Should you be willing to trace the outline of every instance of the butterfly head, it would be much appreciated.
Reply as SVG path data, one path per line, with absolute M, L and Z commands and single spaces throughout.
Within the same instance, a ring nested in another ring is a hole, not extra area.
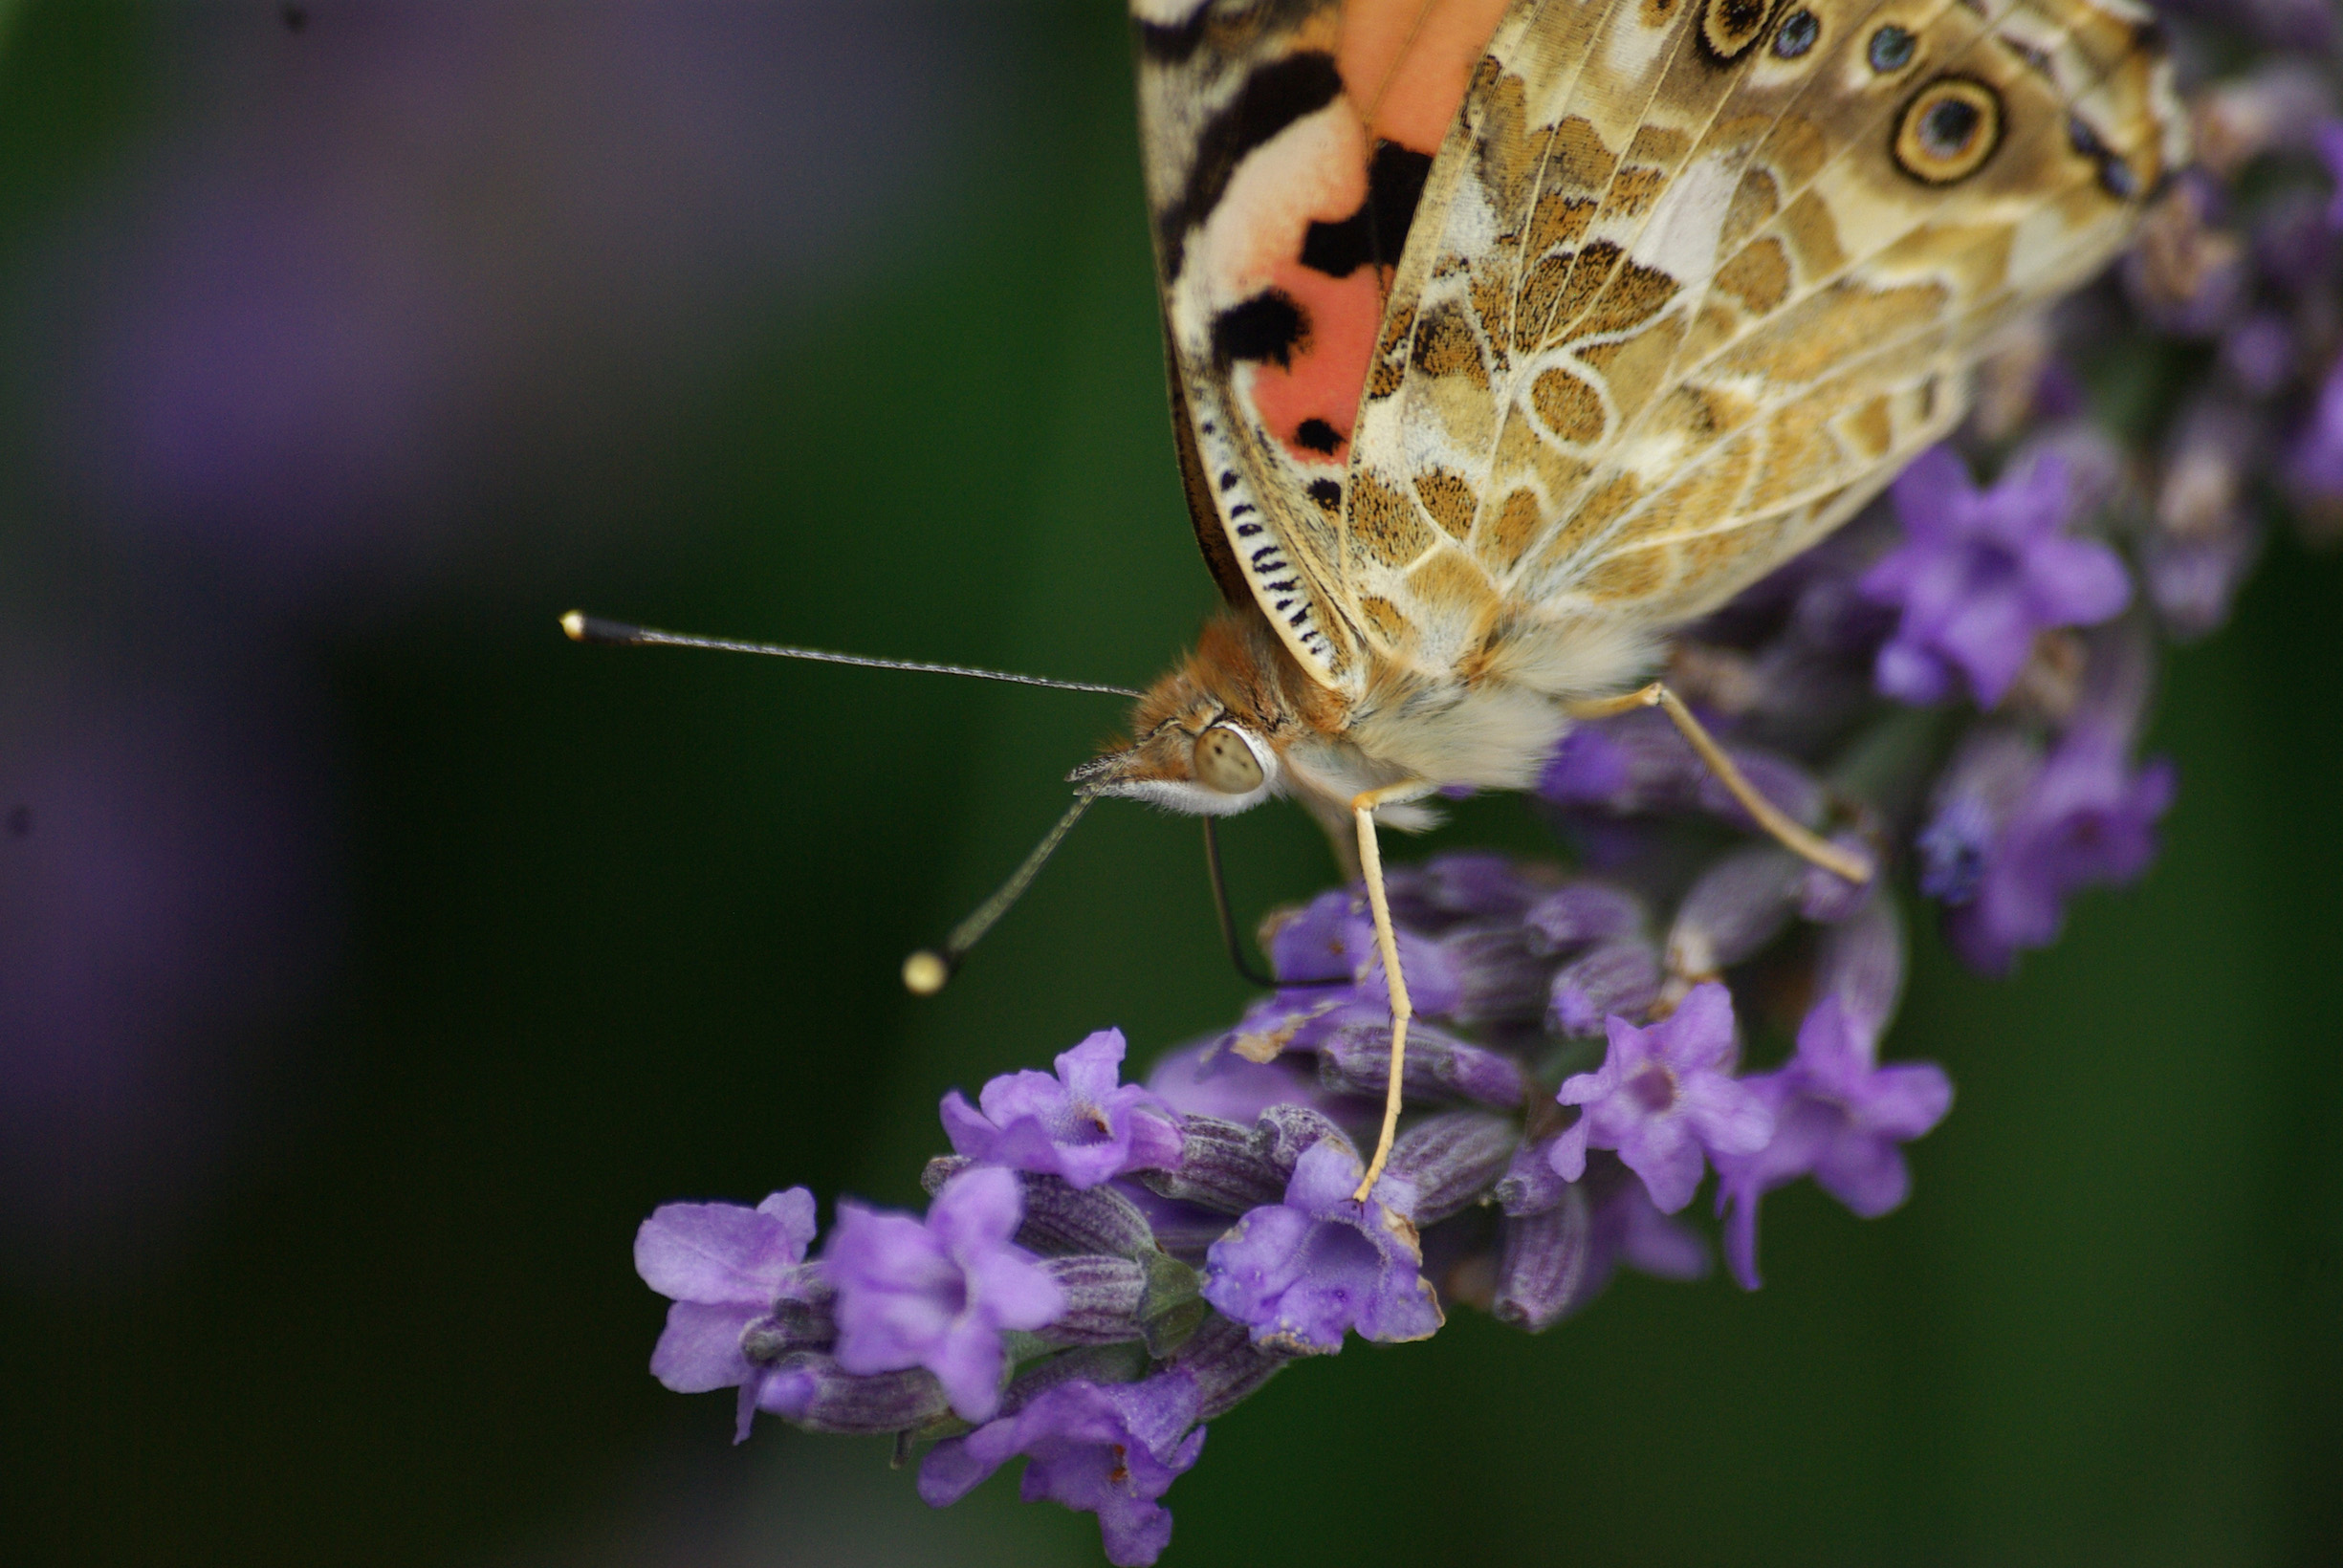
M 1290 784 L 1280 740 L 1292 729 L 1276 662 L 1242 621 L 1225 617 L 1209 625 L 1189 660 L 1150 688 L 1133 709 L 1133 743 L 1098 755 L 1068 777 L 1086 794 L 1137 798 L 1188 815 L 1231 816 L 1288 791 Z

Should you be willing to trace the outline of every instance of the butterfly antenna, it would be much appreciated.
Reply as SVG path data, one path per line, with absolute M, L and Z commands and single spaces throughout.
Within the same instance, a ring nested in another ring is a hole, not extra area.
M 1062 680 L 966 666 L 864 657 L 819 649 L 686 635 L 593 617 L 580 611 L 570 611 L 559 620 L 562 629 L 575 642 L 614 645 L 675 646 L 762 655 L 864 667 L 944 674 L 1034 686 L 1137 698 L 1142 692 L 1119 686 Z
M 1070 807 L 999 889 L 952 930 L 940 949 L 919 949 L 906 958 L 901 975 L 907 990 L 917 995 L 934 995 L 949 982 L 965 956 L 1026 890 L 1046 861 L 1097 797 L 1087 793 L 1078 795 Z

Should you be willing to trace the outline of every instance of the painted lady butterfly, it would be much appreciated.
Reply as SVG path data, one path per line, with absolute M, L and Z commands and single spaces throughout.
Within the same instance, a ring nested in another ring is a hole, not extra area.
M 1572 719 L 1643 703 L 1665 706 L 1766 825 L 1819 860 L 1834 853 L 1745 789 L 1663 686 L 1646 686 L 1669 635 L 1844 522 L 1966 411 L 1971 368 L 1998 335 L 2095 272 L 2126 241 L 2148 196 L 2184 157 L 2184 138 L 2153 17 L 2122 0 L 1133 0 L 1147 188 L 1155 230 L 1179 452 L 1198 539 L 1228 601 L 1189 660 L 1138 701 L 1132 742 L 1076 772 L 1082 791 L 1219 816 L 1289 795 L 1359 848 L 1394 1011 L 1390 1100 L 1363 1196 L 1390 1148 L 1410 1009 L 1381 882 L 1374 822 L 1415 827 L 1440 787 L 1524 787 Z

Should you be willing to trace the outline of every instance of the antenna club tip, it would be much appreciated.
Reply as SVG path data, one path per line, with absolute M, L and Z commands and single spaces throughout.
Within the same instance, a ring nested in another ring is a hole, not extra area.
M 582 642 L 586 640 L 588 617 L 581 611 L 572 610 L 559 617 L 559 623 L 566 636 L 572 641 Z
M 938 993 L 951 979 L 952 967 L 943 956 L 931 950 L 922 949 L 908 955 L 902 967 L 902 980 L 907 990 L 914 995 L 929 996 Z

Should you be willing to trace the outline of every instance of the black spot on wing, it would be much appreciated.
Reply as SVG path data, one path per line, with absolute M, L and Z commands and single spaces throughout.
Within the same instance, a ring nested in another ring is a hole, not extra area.
M 2069 117 L 2069 142 L 2073 150 L 2095 164 L 2100 185 L 2110 194 L 2120 200 L 2132 200 L 2139 194 L 2138 177 L 2120 154 L 2111 148 L 2088 122 L 2079 114 Z
M 1298 304 L 1282 292 L 1270 289 L 1218 314 L 1212 323 L 1212 338 L 1215 357 L 1224 363 L 1241 360 L 1273 360 L 1281 365 L 1289 365 L 1293 346 L 1305 335 L 1307 323 Z
M 1182 196 L 1159 220 L 1166 277 L 1176 281 L 1183 265 L 1186 235 L 1209 217 L 1244 158 L 1296 121 L 1323 108 L 1342 93 L 1342 82 L 1331 54 L 1311 51 L 1286 56 L 1253 73 L 1233 101 L 1205 124 Z
M 1328 478 L 1321 478 L 1312 482 L 1307 489 L 1307 494 L 1321 509 L 1329 512 L 1339 512 L 1342 498 L 1342 489 L 1339 482 Z
M 1368 194 L 1358 209 L 1338 223 L 1313 222 L 1304 235 L 1302 264 L 1333 277 L 1346 277 L 1363 264 L 1396 268 L 1433 163 L 1431 156 L 1381 140 L 1369 163 Z
M 1335 453 L 1341 445 L 1342 438 L 1330 424 L 1322 419 L 1310 418 L 1302 422 L 1297 429 L 1295 437 L 1296 444 L 1306 449 L 1327 455 Z

